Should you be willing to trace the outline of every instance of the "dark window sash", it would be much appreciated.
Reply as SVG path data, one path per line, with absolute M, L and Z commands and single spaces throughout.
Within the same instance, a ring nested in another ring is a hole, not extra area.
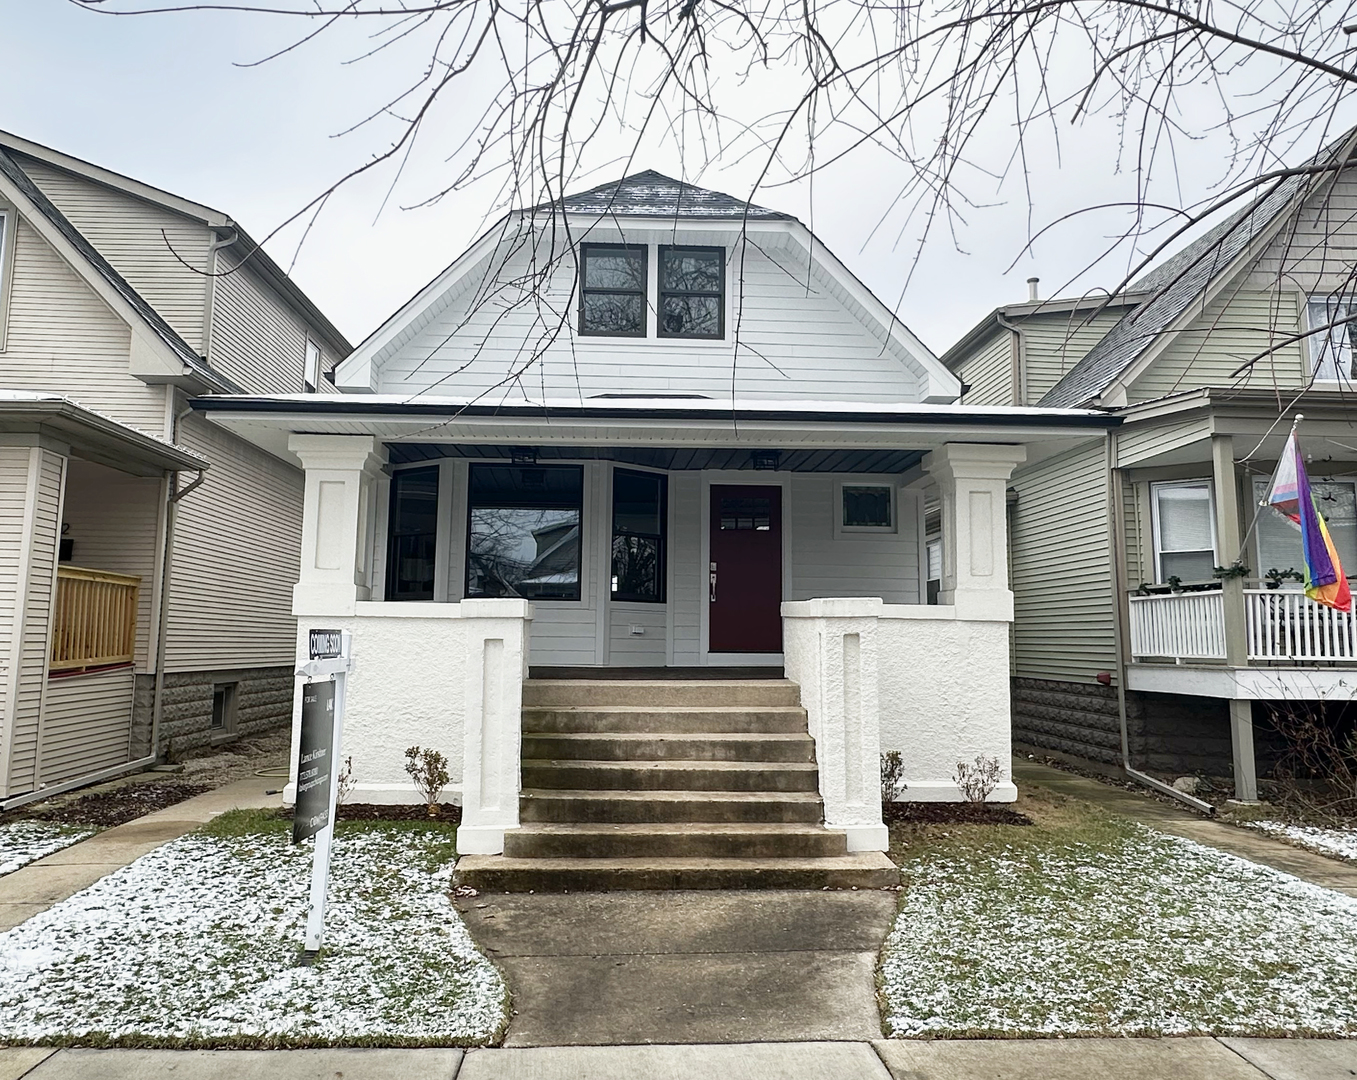
M 662 245 L 659 249 L 658 288 L 659 292 L 658 315 L 658 333 L 660 337 L 711 340 L 724 339 L 725 333 L 726 252 L 723 247 Z M 695 254 L 716 255 L 719 261 L 721 286 L 718 290 L 665 288 L 665 261 L 670 254 Z M 665 329 L 663 317 L 665 301 L 671 298 L 684 299 L 688 298 L 713 299 L 717 302 L 717 329 L 715 333 L 670 332 Z
M 646 472 L 639 470 L 615 469 L 612 515 L 612 542 L 610 546 L 610 571 L 609 576 L 610 596 L 613 601 L 658 604 L 666 603 L 667 543 L 667 512 L 668 474 Z M 633 539 L 653 542 L 656 551 L 655 590 L 653 595 L 620 591 L 611 589 L 612 573 L 612 553 L 618 539 Z M 658 531 L 622 528 L 617 526 L 616 482 L 618 475 L 641 476 L 656 483 L 658 502 Z
M 530 499 L 527 495 L 491 497 L 490 493 L 475 491 L 474 475 L 477 468 L 515 468 L 507 464 L 473 463 L 469 467 L 468 482 L 467 512 L 464 535 L 465 564 L 463 582 L 463 595 L 468 598 L 494 597 L 499 594 L 472 591 L 473 562 L 472 551 L 474 518 L 477 511 L 506 510 L 574 511 L 577 534 L 576 549 L 575 580 L 573 593 L 556 596 L 534 596 L 529 598 L 533 604 L 560 602 L 574 603 L 581 601 L 585 544 L 584 483 L 584 468 L 580 465 L 539 465 L 532 468 L 558 471 L 573 470 L 578 476 L 577 495 L 573 498 L 545 491 L 540 499 Z
M 649 314 L 646 303 L 648 284 L 648 245 L 608 244 L 580 244 L 579 277 L 578 330 L 581 336 L 606 337 L 638 337 L 643 338 L 647 336 Z M 640 297 L 642 316 L 639 328 L 625 331 L 592 329 L 586 325 L 586 300 L 590 296 L 611 297 Z M 588 283 L 589 256 L 594 253 L 634 253 L 639 255 L 642 287 L 638 289 L 623 289 L 615 286 L 591 287 Z
M 432 565 L 436 559 L 436 541 L 438 506 L 438 466 L 396 471 L 392 477 L 388 518 L 385 598 L 389 601 L 434 600 L 433 574 L 429 574 L 427 588 L 406 588 L 399 570 L 403 554 L 419 560 L 418 550 L 422 547 L 428 550 L 427 561 Z M 400 511 L 402 485 L 413 482 L 428 483 L 431 479 L 434 498 L 433 529 L 403 527 Z

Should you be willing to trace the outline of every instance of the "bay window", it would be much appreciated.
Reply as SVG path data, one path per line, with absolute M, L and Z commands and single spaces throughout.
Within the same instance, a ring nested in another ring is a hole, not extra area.
M 434 600 L 434 575 L 437 517 L 438 466 L 396 471 L 392 476 L 389 519 L 386 594 L 386 600 Z
M 531 466 L 472 464 L 469 469 L 466 597 L 520 597 L 533 600 L 580 600 L 583 468 L 575 465 Z

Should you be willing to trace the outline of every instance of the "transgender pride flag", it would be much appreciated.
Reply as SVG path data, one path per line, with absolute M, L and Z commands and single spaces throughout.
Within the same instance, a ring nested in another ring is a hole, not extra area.
M 1347 580 L 1326 525 L 1316 506 L 1299 448 L 1296 433 L 1293 428 L 1276 470 L 1266 503 L 1297 527 L 1301 534 L 1306 575 L 1305 594 L 1316 602 L 1343 612 L 1351 612 L 1351 596 Z

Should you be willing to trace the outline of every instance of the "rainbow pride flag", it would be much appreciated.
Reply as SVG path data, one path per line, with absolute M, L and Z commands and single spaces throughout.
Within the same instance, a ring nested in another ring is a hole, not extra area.
M 1304 593 L 1316 602 L 1343 612 L 1351 612 L 1352 601 L 1348 583 L 1326 524 L 1315 503 L 1294 428 L 1283 452 L 1266 499 L 1267 504 L 1298 528 L 1301 534 L 1306 577 Z

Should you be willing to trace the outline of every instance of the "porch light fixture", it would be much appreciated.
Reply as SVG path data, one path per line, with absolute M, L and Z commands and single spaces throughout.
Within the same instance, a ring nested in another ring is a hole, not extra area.
M 537 464 L 537 453 L 536 448 L 520 446 L 510 447 L 510 456 L 512 464 L 517 465 L 525 465 L 529 466 Z
M 751 451 L 752 468 L 757 471 L 772 471 L 778 469 L 780 458 L 780 450 L 759 450 Z

